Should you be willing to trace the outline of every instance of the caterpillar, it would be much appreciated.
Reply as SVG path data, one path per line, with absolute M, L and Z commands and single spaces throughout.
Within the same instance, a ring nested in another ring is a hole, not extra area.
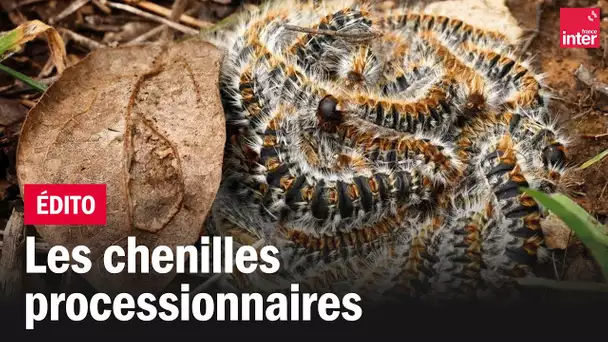
M 540 223 L 544 209 L 530 197 L 520 192 L 522 186 L 552 191 L 567 167 L 566 138 L 558 129 L 547 108 L 551 97 L 529 60 L 517 58 L 512 42 L 500 33 L 480 29 L 460 20 L 405 7 L 386 12 L 365 1 L 289 1 L 271 2 L 244 17 L 234 30 L 206 37 L 225 52 L 219 83 L 228 127 L 223 179 L 206 226 L 211 234 L 234 236 L 238 244 L 260 241 L 279 247 L 282 266 L 277 274 L 232 275 L 230 282 L 233 287 L 275 292 L 294 282 L 318 291 L 355 291 L 371 298 L 389 298 L 396 294 L 424 298 L 479 298 L 509 291 L 517 296 L 517 287 L 506 286 L 515 278 L 532 274 L 533 266 L 547 255 Z

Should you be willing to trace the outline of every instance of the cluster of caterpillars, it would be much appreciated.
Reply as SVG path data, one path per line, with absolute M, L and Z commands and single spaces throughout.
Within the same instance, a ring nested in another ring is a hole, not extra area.
M 516 58 L 512 44 L 500 33 L 479 29 L 457 19 L 429 14 L 408 8 L 382 10 L 358 1 L 279 1 L 249 15 L 236 30 L 209 38 L 225 50 L 220 83 L 227 125 L 224 178 L 213 209 L 209 229 L 216 234 L 248 235 L 247 241 L 260 240 L 280 247 L 283 264 L 280 274 L 235 277 L 235 286 L 254 286 L 259 290 L 275 291 L 283 285 L 296 281 L 313 289 L 336 291 L 340 288 L 376 295 L 404 292 L 414 296 L 477 297 L 502 287 L 510 278 L 528 275 L 544 249 L 540 220 L 543 209 L 520 189 L 530 187 L 552 192 L 566 168 L 565 142 L 547 112 L 548 94 L 527 61 Z

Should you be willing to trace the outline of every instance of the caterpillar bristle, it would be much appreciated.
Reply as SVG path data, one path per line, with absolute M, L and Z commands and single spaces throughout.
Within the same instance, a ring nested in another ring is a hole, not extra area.
M 224 177 L 212 212 L 214 219 L 209 228 L 215 234 L 263 237 L 268 243 L 278 246 L 283 267 L 276 275 L 235 275 L 231 286 L 272 290 L 296 281 L 312 289 L 354 291 L 371 298 L 385 298 L 397 293 L 426 298 L 474 298 L 516 290 L 508 285 L 514 277 L 529 275 L 545 248 L 540 223 L 543 213 L 536 201 L 520 192 L 521 186 L 553 191 L 568 168 L 566 150 L 568 144 L 546 107 L 551 96 L 528 59 L 518 58 L 512 45 L 502 33 L 482 30 L 456 18 L 434 15 L 409 7 L 386 9 L 364 1 L 286 1 L 273 3 L 244 18 L 241 25 L 214 42 L 226 51 L 220 79 L 228 133 Z M 381 36 L 371 39 L 356 39 L 378 31 Z

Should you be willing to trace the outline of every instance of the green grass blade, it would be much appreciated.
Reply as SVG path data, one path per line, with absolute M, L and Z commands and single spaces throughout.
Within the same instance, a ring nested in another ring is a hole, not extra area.
M 599 222 L 595 218 L 589 214 L 581 207 L 576 203 L 566 196 L 562 194 L 552 194 L 551 198 L 570 210 L 574 214 L 578 217 L 585 221 L 588 225 L 590 229 L 590 234 L 595 240 L 599 241 L 608 247 L 608 230 Z
M 580 166 L 580 169 L 585 169 L 598 162 L 608 155 L 608 149 L 607 149 L 590 159 Z
M 47 86 L 36 81 L 25 75 L 5 66 L 1 64 L 0 65 L 0 71 L 3 71 L 7 73 L 17 79 L 18 79 L 34 89 L 38 90 L 40 92 L 44 92 L 46 91 L 48 87 Z
M 566 196 L 561 194 L 549 195 L 540 191 L 529 189 L 521 189 L 531 196 L 543 206 L 560 218 L 568 227 L 574 231 L 577 236 L 590 251 L 600 266 L 604 276 L 608 280 L 608 236 L 605 232 L 606 227 L 603 226 L 598 222 L 581 207 Z
M 0 61 L 1 61 L 18 47 L 19 33 L 15 30 L 0 35 Z

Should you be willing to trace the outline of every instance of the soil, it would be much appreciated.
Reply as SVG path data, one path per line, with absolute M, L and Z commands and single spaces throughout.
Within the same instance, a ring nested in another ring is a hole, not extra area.
M 534 64 L 546 77 L 545 81 L 556 97 L 551 106 L 553 113 L 557 115 L 571 141 L 568 147 L 568 156 L 570 164 L 578 166 L 608 148 L 608 135 L 595 139 L 588 137 L 608 133 L 608 98 L 592 93 L 589 88 L 576 78 L 575 71 L 581 64 L 594 73 L 597 81 L 608 82 L 608 60 L 604 57 L 608 44 L 608 13 L 603 13 L 604 18 L 602 24 L 603 42 L 601 49 L 563 49 L 559 47 L 560 7 L 592 7 L 598 4 L 598 0 L 545 1 L 539 27 L 540 32 L 526 52 L 534 57 Z M 608 159 L 604 159 L 581 172 L 577 172 L 572 175 L 575 181 L 583 183 L 576 190 L 585 193 L 577 201 L 584 207 L 604 220 L 608 215 Z M 507 4 L 515 18 L 526 28 L 534 29 L 536 25 L 536 2 L 527 0 L 508 0 Z
M 545 81 L 555 96 L 550 108 L 563 127 L 567 136 L 571 139 L 567 152 L 568 162 L 574 166 L 579 166 L 608 148 L 608 96 L 591 92 L 589 87 L 577 79 L 574 72 L 582 64 L 592 72 L 597 81 L 608 83 L 608 12 L 604 10 L 608 4 L 603 0 L 574 0 L 548 1 L 543 1 L 539 25 L 539 32 L 527 50 L 527 54 L 533 57 L 533 65 L 546 76 Z M 583 207 L 596 216 L 604 223 L 608 222 L 608 157 L 583 170 L 575 169 L 565 176 L 563 184 L 565 191 Z M 560 25 L 560 7 L 593 7 L 602 5 L 602 43 L 600 49 L 560 49 L 559 39 Z M 577 280 L 601 279 L 596 265 L 588 260 L 588 255 L 580 243 L 575 241 L 567 255 L 564 279 Z M 507 5 L 522 27 L 533 30 L 536 26 L 537 8 L 537 1 L 521 0 L 507 0 Z M 554 257 L 561 261 L 562 255 Z M 549 269 L 547 273 L 556 273 Z

